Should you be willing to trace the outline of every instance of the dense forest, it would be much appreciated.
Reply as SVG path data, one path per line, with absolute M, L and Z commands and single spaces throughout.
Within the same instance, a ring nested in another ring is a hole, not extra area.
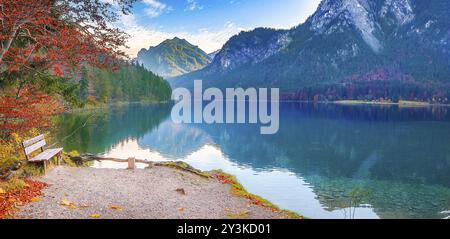
M 170 101 L 171 91 L 170 85 L 161 77 L 147 70 L 141 65 L 133 63 L 123 63 L 115 70 L 103 69 L 92 67 L 84 67 L 79 77 L 73 81 L 75 88 L 71 99 L 67 99 L 71 102 L 79 106 L 91 103 L 107 103 L 120 101 L 131 102 L 141 101 L 150 102 Z

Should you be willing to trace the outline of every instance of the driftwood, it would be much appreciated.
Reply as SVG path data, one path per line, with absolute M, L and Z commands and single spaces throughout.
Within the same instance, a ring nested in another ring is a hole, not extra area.
M 72 160 L 78 164 L 79 163 L 97 161 L 111 161 L 121 163 L 128 163 L 130 159 L 125 159 L 109 158 L 101 157 L 90 154 L 84 154 L 80 156 L 75 156 L 71 157 L 71 161 Z M 152 164 L 151 162 L 145 160 L 133 159 L 135 163 Z
M 128 169 L 136 169 L 135 163 L 147 164 L 149 168 L 154 167 L 167 167 L 195 174 L 202 177 L 207 178 L 212 178 L 209 174 L 196 169 L 192 167 L 186 163 L 178 161 L 173 162 L 153 162 L 146 160 L 142 160 L 133 158 L 125 159 L 109 158 L 101 157 L 90 154 L 84 154 L 80 156 L 72 157 L 71 158 L 74 162 L 78 164 L 83 164 L 83 162 L 102 161 L 109 161 L 121 163 L 128 163 Z

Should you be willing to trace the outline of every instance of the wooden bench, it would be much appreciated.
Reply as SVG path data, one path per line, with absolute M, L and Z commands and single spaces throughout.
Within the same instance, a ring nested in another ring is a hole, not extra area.
M 30 162 L 34 163 L 39 162 L 43 162 L 44 170 L 44 174 L 46 173 L 48 165 L 50 159 L 56 156 L 57 158 L 57 165 L 59 165 L 62 156 L 62 152 L 63 148 L 48 149 L 44 150 L 44 146 L 46 146 L 45 136 L 44 135 L 40 135 L 36 137 L 22 142 L 25 155 L 26 155 L 26 159 Z M 30 154 L 40 149 L 41 153 L 36 156 L 32 158 L 30 158 Z

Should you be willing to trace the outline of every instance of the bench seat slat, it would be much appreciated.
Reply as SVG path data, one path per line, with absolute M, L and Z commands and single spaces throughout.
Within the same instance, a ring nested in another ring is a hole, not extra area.
M 23 147 L 26 148 L 40 141 L 44 140 L 44 135 L 42 135 L 44 134 L 40 135 L 34 138 L 27 140 L 23 142 Z
M 40 148 L 44 147 L 46 145 L 46 141 L 44 140 L 42 140 L 38 142 L 37 143 L 25 148 L 25 153 L 28 155 L 37 150 Z
M 63 148 L 57 148 L 55 149 L 48 149 L 44 151 L 44 152 L 29 160 L 31 162 L 39 162 L 48 160 L 55 156 L 63 150 Z

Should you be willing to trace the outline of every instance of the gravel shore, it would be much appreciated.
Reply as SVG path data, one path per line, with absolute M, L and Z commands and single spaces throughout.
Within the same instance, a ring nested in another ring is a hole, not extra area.
M 207 179 L 191 173 L 165 167 L 155 167 L 148 169 L 125 170 L 107 169 L 58 167 L 53 169 L 44 177 L 37 179 L 51 185 L 43 191 L 44 196 L 19 209 L 14 217 L 18 218 L 51 219 L 86 219 L 91 218 L 114 219 L 214 219 L 237 218 L 263 219 L 282 218 L 282 214 L 261 206 L 253 205 L 246 199 L 237 197 L 230 194 L 229 185 L 225 185 L 214 179 Z

